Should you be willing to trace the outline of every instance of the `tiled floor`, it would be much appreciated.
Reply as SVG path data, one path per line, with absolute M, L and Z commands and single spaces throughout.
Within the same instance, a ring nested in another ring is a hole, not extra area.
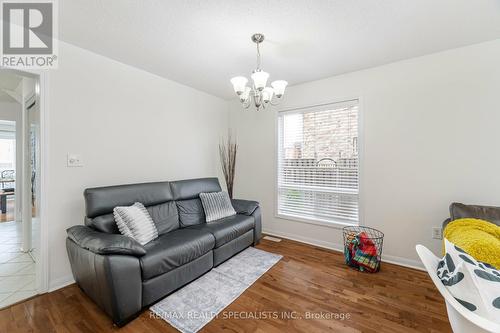
M 22 240 L 22 224 L 18 222 L 13 221 L 11 222 L 4 222 L 0 223 L 0 308 L 17 302 L 21 300 L 36 295 L 35 263 L 30 254 L 24 253 L 20 251 Z

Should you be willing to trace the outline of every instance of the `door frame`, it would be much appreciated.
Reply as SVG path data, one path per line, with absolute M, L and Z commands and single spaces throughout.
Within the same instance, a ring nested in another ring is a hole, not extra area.
M 45 293 L 49 291 L 49 236 L 48 213 L 49 193 L 48 189 L 49 183 L 48 179 L 49 161 L 49 104 L 48 100 L 49 72 L 45 70 L 32 70 L 26 69 L 22 70 L 6 68 L 0 66 L 0 70 L 27 77 L 35 78 L 38 81 L 35 87 L 36 101 L 39 107 L 40 117 L 40 129 L 39 133 L 40 147 L 40 161 L 39 190 L 37 199 L 38 203 L 39 233 L 39 250 L 38 261 L 36 264 L 36 278 L 37 294 Z

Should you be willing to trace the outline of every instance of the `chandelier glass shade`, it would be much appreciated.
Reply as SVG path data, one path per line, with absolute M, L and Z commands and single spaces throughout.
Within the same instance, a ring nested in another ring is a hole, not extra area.
M 252 41 L 256 43 L 257 47 L 257 67 L 250 76 L 252 81 L 251 86 L 246 86 L 249 81 L 245 76 L 239 76 L 233 77 L 230 81 L 233 86 L 233 88 L 244 108 L 247 109 L 253 104 L 256 110 L 265 109 L 269 104 L 274 105 L 278 104 L 283 99 L 285 90 L 288 82 L 283 80 L 277 80 L 272 82 L 270 87 L 266 85 L 270 75 L 261 69 L 260 43 L 262 43 L 265 35 L 257 33 L 252 36 Z

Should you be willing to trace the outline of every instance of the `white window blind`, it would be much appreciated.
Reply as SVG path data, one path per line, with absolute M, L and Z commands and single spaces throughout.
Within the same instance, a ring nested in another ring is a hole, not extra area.
M 359 179 L 358 130 L 358 100 L 344 102 L 278 113 L 278 165 L 277 204 L 278 215 L 327 222 L 336 222 L 352 224 L 358 224 Z

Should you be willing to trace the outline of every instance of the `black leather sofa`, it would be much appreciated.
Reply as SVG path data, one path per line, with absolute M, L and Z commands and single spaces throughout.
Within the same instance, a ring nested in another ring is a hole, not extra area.
M 86 189 L 84 193 L 86 208 L 85 226 L 81 225 L 71 227 L 67 231 L 68 237 L 66 241 L 67 250 L 72 271 L 77 284 L 96 304 L 110 316 L 115 324 L 122 326 L 139 314 L 142 309 L 152 304 L 203 274 L 249 246 L 257 244 L 261 237 L 261 211 L 257 202 L 244 200 L 232 200 L 236 215 L 206 224 L 199 193 L 222 191 L 217 178 L 199 179 L 114 186 Z M 112 214 L 114 207 L 131 205 L 135 202 L 140 202 L 145 205 L 158 230 L 159 237 L 143 246 L 131 238 L 121 235 L 118 230 Z

